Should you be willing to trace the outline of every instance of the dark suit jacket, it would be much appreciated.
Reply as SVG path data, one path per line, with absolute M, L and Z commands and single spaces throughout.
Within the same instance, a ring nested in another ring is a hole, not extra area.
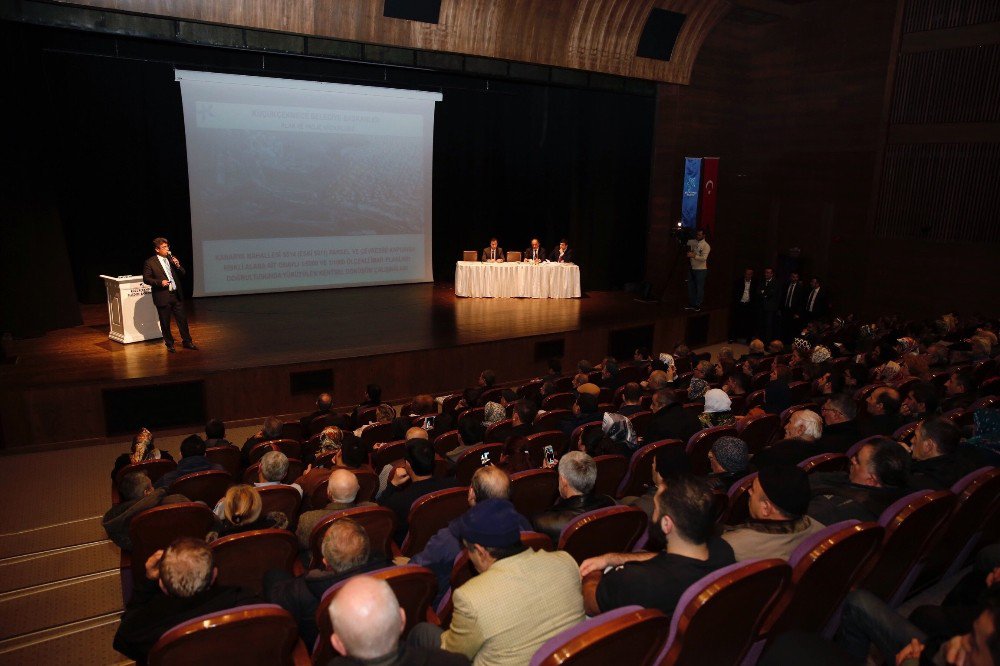
M 168 279 L 167 275 L 160 262 L 157 254 L 146 260 L 143 269 L 143 282 L 151 287 L 154 304 L 158 306 L 168 305 L 169 300 L 169 287 L 161 286 L 162 281 Z M 186 275 L 186 271 L 182 266 L 178 267 L 171 264 L 171 269 L 177 289 L 175 293 L 179 301 L 183 299 L 179 279 Z
M 481 261 L 485 262 L 490 259 L 491 251 L 490 247 L 483 248 L 482 257 Z M 498 246 L 496 249 L 496 260 L 505 259 L 505 256 L 503 248 Z
M 741 305 L 741 299 L 744 291 L 745 281 L 741 276 L 733 283 L 732 296 L 732 301 L 734 305 Z M 749 300 L 747 305 L 755 305 L 759 296 L 759 290 L 760 284 L 757 279 L 750 280 Z
M 776 279 L 772 279 L 769 283 L 763 280 L 758 285 L 758 302 L 763 311 L 768 312 L 774 312 L 778 310 L 781 304 L 781 299 L 778 288 L 778 284 Z
M 537 257 L 540 261 L 544 261 L 548 256 L 544 247 L 539 246 L 537 253 Z M 528 247 L 524 251 L 522 255 L 522 260 L 532 259 L 532 248 Z
M 648 423 L 643 440 L 646 444 L 665 439 L 678 439 L 685 443 L 697 432 L 701 430 L 702 426 L 698 418 L 684 409 L 681 403 L 675 402 L 654 413 Z
M 788 304 L 788 291 L 791 286 L 791 282 L 784 284 L 780 293 L 781 307 L 782 311 L 794 314 L 801 314 L 804 310 L 805 304 L 805 300 L 809 287 L 800 280 L 796 285 L 792 298 L 791 305 Z
M 817 295 L 814 303 L 812 312 L 808 312 L 808 299 L 812 289 L 808 288 L 805 295 L 805 299 L 803 305 L 803 311 L 809 316 L 813 318 L 822 317 L 826 316 L 829 308 L 828 298 L 829 294 L 827 287 L 821 287 Z
M 573 249 L 568 247 L 563 255 L 562 260 L 563 263 L 574 263 L 574 254 Z M 560 262 L 558 247 L 549 254 L 548 259 L 553 262 Z

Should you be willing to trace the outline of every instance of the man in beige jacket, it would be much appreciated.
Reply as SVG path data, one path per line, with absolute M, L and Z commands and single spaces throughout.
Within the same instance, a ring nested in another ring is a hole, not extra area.
M 409 639 L 412 643 L 427 647 L 438 647 L 467 656 L 477 666 L 522 666 L 529 663 L 534 652 L 548 639 L 586 619 L 577 564 L 567 552 L 533 551 L 522 546 L 519 533 L 520 517 L 509 500 L 489 499 L 475 505 L 460 518 L 459 536 L 479 574 L 453 592 L 454 610 L 450 628 L 445 631 L 425 623 L 415 628 Z

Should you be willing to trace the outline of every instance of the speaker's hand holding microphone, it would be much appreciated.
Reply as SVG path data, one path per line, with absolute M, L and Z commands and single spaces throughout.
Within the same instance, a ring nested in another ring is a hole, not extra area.
M 180 263 L 178 259 L 170 252 L 169 251 L 167 255 L 168 257 L 175 267 L 180 268 Z

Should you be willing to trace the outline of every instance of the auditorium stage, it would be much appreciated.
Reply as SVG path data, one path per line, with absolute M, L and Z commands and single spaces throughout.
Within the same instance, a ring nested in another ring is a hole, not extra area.
M 563 356 L 568 365 L 583 357 L 595 362 L 610 352 L 624 357 L 639 344 L 662 350 L 685 338 L 690 345 L 717 342 L 725 337 L 726 311 L 712 308 L 691 316 L 675 304 L 638 303 L 633 294 L 617 291 L 590 291 L 581 298 L 560 300 L 456 298 L 452 285 L 439 283 L 194 299 L 186 303 L 193 336 L 201 349 L 167 354 L 161 340 L 125 345 L 108 340 L 107 307 L 83 305 L 84 326 L 50 332 L 41 338 L 8 342 L 6 352 L 18 362 L 0 366 L 0 424 L 3 430 L 3 449 L 9 452 L 25 446 L 100 443 L 126 435 L 137 423 L 171 432 L 200 427 L 206 418 L 218 417 L 232 423 L 269 414 L 289 416 L 310 411 L 317 392 L 330 389 L 338 406 L 356 405 L 366 383 L 376 381 L 385 387 L 385 400 L 406 400 L 416 392 L 447 393 L 472 384 L 482 368 L 491 367 L 502 384 L 542 374 L 549 356 Z

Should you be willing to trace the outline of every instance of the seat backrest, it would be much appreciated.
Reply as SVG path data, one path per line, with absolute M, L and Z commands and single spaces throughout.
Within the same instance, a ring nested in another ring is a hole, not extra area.
M 205 457 L 211 462 L 220 465 L 230 474 L 234 481 L 240 480 L 241 456 L 240 448 L 234 445 L 226 445 L 224 446 L 210 447 L 205 450 Z
M 560 430 L 561 422 L 572 417 L 571 411 L 567 409 L 553 409 L 536 415 L 532 425 L 532 429 L 534 433 L 546 432 L 552 430 Z
M 404 458 L 406 454 L 406 440 L 397 440 L 376 445 L 370 454 L 369 458 L 372 469 L 380 473 L 384 466 Z
M 675 439 L 667 439 L 646 444 L 634 452 L 629 462 L 629 468 L 615 494 L 616 497 L 639 496 L 643 494 L 648 486 L 652 485 L 652 467 L 654 459 L 668 447 L 684 447 L 685 443 Z
M 781 559 L 747 560 L 723 568 L 704 577 L 689 587 L 679 601 L 671 620 L 670 631 L 664 648 L 657 662 L 674 666 L 703 666 L 707 664 L 739 664 L 757 634 L 760 626 L 788 584 L 791 572 L 789 565 Z M 720 627 L 725 627 L 725 640 L 720 640 Z
M 746 395 L 745 402 L 745 408 L 747 412 L 754 408 L 763 406 L 765 399 L 765 389 L 759 389 L 753 391 Z
M 233 478 L 228 472 L 220 470 L 209 470 L 185 475 L 175 480 L 168 490 L 168 494 L 180 494 L 192 501 L 202 501 L 212 508 L 225 495 L 226 491 L 233 483 Z
M 301 442 L 307 438 L 308 434 L 300 421 L 296 420 L 292 421 L 287 421 L 282 424 L 281 435 L 281 439 L 287 439 Z
M 595 493 L 614 497 L 616 492 L 628 470 L 629 460 L 623 455 L 610 454 L 593 457 L 597 467 L 597 476 L 594 488 Z
M 988 395 L 981 398 L 972 404 L 967 411 L 975 413 L 974 412 L 980 409 L 985 409 L 995 407 L 1000 405 L 1000 396 L 994 395 Z
M 125 475 L 135 472 L 145 473 L 154 484 L 161 477 L 168 472 L 176 469 L 176 465 L 175 461 L 167 459 L 152 459 L 141 462 L 127 465 L 118 471 L 114 480 L 114 485 L 117 486 Z
M 864 446 L 869 443 L 884 438 L 880 435 L 873 435 L 860 440 L 851 445 L 845 454 L 849 460 L 855 456 L 860 450 Z
M 753 454 L 760 452 L 769 442 L 780 426 L 780 419 L 778 415 L 770 414 L 763 414 L 745 418 L 738 423 L 736 430 L 736 436 L 742 439 L 747 443 L 749 452 Z
M 147 510 L 134 517 L 129 525 L 129 536 L 133 546 L 131 553 L 133 579 L 137 585 L 145 578 L 145 561 L 157 550 L 165 548 L 177 538 L 188 537 L 203 539 L 216 523 L 215 514 L 205 505 L 198 502 L 189 502 L 164 505 Z
M 437 435 L 433 441 L 433 445 L 436 453 L 443 456 L 463 443 L 462 442 L 458 430 L 450 430 Z
M 390 509 L 384 507 L 372 506 L 370 507 L 356 507 L 332 512 L 320 520 L 314 527 L 310 535 L 310 550 L 312 557 L 311 567 L 318 568 L 322 567 L 322 544 L 323 538 L 333 521 L 349 518 L 362 526 L 369 537 L 370 547 L 370 553 L 381 552 L 390 560 L 392 553 L 392 537 L 395 530 L 397 521 L 395 513 Z
M 280 529 L 262 529 L 233 534 L 220 538 L 210 544 L 213 554 L 214 563 L 218 570 L 216 584 L 241 587 L 250 590 L 259 595 L 262 593 L 264 574 L 271 569 L 282 570 L 292 574 L 299 550 L 299 545 L 296 537 L 291 531 Z
M 669 627 L 669 618 L 657 609 L 644 609 L 638 606 L 626 606 L 596 616 L 560 633 L 546 641 L 533 655 L 530 666 L 569 666 L 618 663 L 640 666 L 651 665 L 662 647 Z
M 597 429 L 602 429 L 603 425 L 603 421 L 590 421 L 592 422 L 585 423 L 578 426 L 573 430 L 570 436 L 570 442 L 571 446 L 578 446 L 583 436 L 587 431 Z
M 866 570 L 877 553 L 884 535 L 884 529 L 875 522 L 860 523 L 854 519 L 830 525 L 800 542 L 788 559 L 792 572 L 792 583 L 772 612 L 761 632 L 772 637 L 791 630 L 822 632 L 847 594 Z
M 369 449 L 378 443 L 383 443 L 392 441 L 392 435 L 395 427 L 393 423 L 379 423 L 365 428 L 361 433 L 361 444 L 365 447 Z
M 510 498 L 516 509 L 521 515 L 529 518 L 534 515 L 551 507 L 557 500 L 559 496 L 558 487 L 558 472 L 554 469 L 533 469 L 511 474 Z
M 632 424 L 635 431 L 638 437 L 644 436 L 647 428 L 652 417 L 652 412 L 647 410 L 648 411 L 639 411 L 627 417 Z
M 480 396 L 480 401 L 484 406 L 486 402 L 495 402 L 499 403 L 502 395 L 505 390 L 508 390 L 504 387 L 493 387 L 482 392 Z
M 354 425 L 358 427 L 374 422 L 376 419 L 376 413 L 378 406 L 370 405 L 372 406 L 367 406 L 358 408 Z
M 836 453 L 823 453 L 808 458 L 797 465 L 807 473 L 813 473 L 843 471 L 847 471 L 850 465 L 850 458 L 844 454 Z
M 562 530 L 557 548 L 568 552 L 579 564 L 588 558 L 611 552 L 630 552 L 645 532 L 649 519 L 640 508 L 625 506 L 612 506 L 584 513 L 570 521 Z
M 570 392 L 562 392 L 549 395 L 541 402 L 541 409 L 545 410 L 566 409 L 571 409 L 575 401 L 575 395 Z
M 513 419 L 506 418 L 493 424 L 488 427 L 484 436 L 484 443 L 503 443 L 511 434 L 513 426 Z
M 858 414 L 863 415 L 867 414 L 866 406 L 866 402 L 871 393 L 881 387 L 887 386 L 886 384 L 879 382 L 876 383 L 868 384 L 856 390 L 853 397 L 855 401 Z
M 924 559 L 921 577 L 925 582 L 930 583 L 958 570 L 964 565 L 977 541 L 985 523 L 1000 507 L 1000 468 L 984 467 L 969 473 L 951 487 L 951 492 L 957 497 L 955 509 L 944 525 L 942 535 L 931 548 Z
M 563 393 L 573 390 L 573 375 L 571 374 L 560 378 L 555 381 L 556 391 Z
M 537 401 L 538 395 L 544 380 L 540 379 L 527 382 L 516 389 L 516 393 L 520 399 L 525 399 L 533 401 L 537 406 Z
M 346 417 L 341 414 L 332 412 L 314 417 L 308 424 L 308 432 L 303 434 L 309 436 L 310 438 L 322 432 L 323 429 L 329 426 L 336 426 L 340 427 L 344 422 Z
M 149 666 L 187 666 L 191 664 L 231 663 L 250 664 L 282 664 L 301 663 L 309 657 L 299 638 L 297 623 L 291 615 L 279 606 L 271 604 L 256 604 L 238 607 L 201 616 L 178 625 L 163 634 L 150 651 L 148 659 Z
M 903 440 L 908 440 L 913 434 L 919 422 L 915 421 L 904 425 L 899 428 L 893 433 L 892 438 L 898 441 Z
M 529 461 L 532 467 L 539 467 L 543 464 L 545 447 L 552 446 L 554 454 L 557 458 L 561 456 L 568 447 L 569 438 L 565 433 L 560 431 L 550 430 L 551 431 L 537 432 L 524 438 L 523 446 L 527 449 Z
M 738 525 L 744 523 L 749 517 L 749 492 L 752 485 L 757 476 L 756 471 L 735 482 L 730 488 L 728 492 L 729 501 L 725 518 L 725 523 L 729 525 Z
M 262 506 L 261 515 L 266 515 L 274 510 L 282 513 L 289 519 L 289 529 L 294 530 L 303 501 L 302 497 L 296 488 L 286 485 L 270 485 L 257 488 L 262 500 Z
M 265 444 L 270 446 L 270 450 L 279 451 L 283 453 L 290 459 L 301 459 L 302 451 L 301 443 L 297 440 L 285 438 L 270 440 L 257 445 L 252 450 L 250 456 L 250 463 L 257 462 L 262 455 L 267 452 L 267 449 L 262 449 L 259 455 L 255 459 L 254 453 L 258 448 Z
M 906 591 L 905 584 L 911 572 L 940 533 L 940 529 L 956 503 L 956 497 L 948 491 L 919 491 L 905 496 L 887 508 L 880 516 L 879 523 L 886 529 L 881 551 L 873 566 L 859 586 L 868 590 L 892 606 L 896 606 Z
M 472 447 L 461 453 L 456 461 L 455 470 L 456 481 L 463 485 L 469 485 L 475 472 L 481 467 L 492 465 L 498 465 L 503 451 L 503 444 L 499 443 L 483 444 Z
M 413 627 L 424 619 L 436 592 L 437 583 L 435 574 L 427 568 L 414 565 L 405 565 L 382 569 L 367 573 L 364 575 L 384 580 L 390 585 L 406 615 L 406 623 L 403 633 L 404 638 Z M 319 632 L 316 648 L 312 656 L 313 664 L 326 664 L 335 656 L 330 641 L 332 625 L 329 615 L 329 606 L 335 596 L 346 583 L 346 579 L 334 585 L 323 595 L 316 612 L 316 622 Z
M 805 402 L 809 396 L 810 387 L 810 383 L 805 381 L 792 381 L 788 386 L 791 399 L 794 405 Z
M 469 508 L 467 498 L 468 488 L 460 487 L 436 491 L 425 495 L 416 500 L 411 506 L 408 518 L 408 531 L 401 547 L 402 555 L 410 557 L 422 551 L 426 544 L 437 531 L 462 514 Z
M 692 473 L 699 476 L 704 476 L 711 472 L 711 466 L 708 458 L 708 454 L 712 446 L 719 438 L 727 436 L 736 436 L 736 428 L 732 426 L 717 426 L 704 429 L 691 436 L 686 445 L 686 452 Z
M 373 501 L 375 495 L 379 484 L 379 477 L 377 473 L 371 470 L 363 469 L 351 470 L 355 475 L 359 482 L 359 489 L 356 498 L 356 502 L 362 502 Z
M 470 407 L 461 412 L 457 417 L 455 422 L 457 429 L 462 430 L 463 426 L 462 424 L 468 421 L 474 422 L 476 424 L 481 424 L 485 416 L 485 407 Z

